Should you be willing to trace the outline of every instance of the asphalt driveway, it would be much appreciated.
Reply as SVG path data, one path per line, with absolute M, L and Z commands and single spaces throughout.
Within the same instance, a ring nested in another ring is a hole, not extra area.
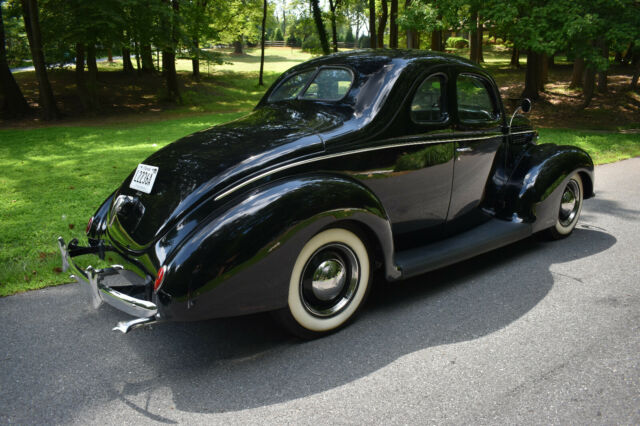
M 114 324 L 127 317 L 106 305 L 95 311 L 87 305 L 79 285 L 71 284 L 0 299 L 0 423 L 120 423 L 295 424 L 538 423 L 640 423 L 640 158 L 596 168 L 596 198 L 585 202 L 580 226 L 569 239 L 551 243 L 532 238 L 471 260 L 397 285 L 378 285 L 360 319 L 342 332 L 313 342 L 299 342 L 281 331 L 268 314 L 187 324 L 171 323 L 133 331 L 126 335 L 110 331 Z

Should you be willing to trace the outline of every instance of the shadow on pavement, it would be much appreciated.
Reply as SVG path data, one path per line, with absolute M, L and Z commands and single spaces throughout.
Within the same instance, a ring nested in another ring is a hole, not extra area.
M 0 397 L 9 403 L 0 418 L 20 423 L 35 419 L 25 406 L 50 406 L 49 422 L 68 421 L 75 417 L 74 410 L 108 404 L 117 399 L 154 422 L 175 423 L 157 410 L 159 401 L 171 401 L 177 411 L 208 413 L 234 411 L 280 403 L 330 390 L 367 376 L 407 354 L 427 348 L 475 339 L 504 328 L 530 311 L 549 293 L 555 281 L 550 271 L 551 265 L 589 257 L 606 250 L 616 243 L 616 239 L 607 233 L 582 227 L 567 239 L 552 243 L 541 242 L 534 237 L 456 265 L 397 284 L 377 283 L 362 315 L 348 328 L 326 338 L 309 342 L 300 342 L 282 331 L 268 314 L 193 323 L 168 323 L 122 335 L 106 331 L 123 315 L 107 306 L 96 311 L 84 306 L 77 286 L 49 290 L 68 292 L 67 298 L 49 306 L 49 324 L 22 331 L 31 334 L 20 343 L 21 337 L 12 328 L 10 311 L 1 314 L 6 304 L 0 305 L 0 332 L 7 332 L 12 346 L 3 350 L 7 357 L 4 361 Z M 34 387 L 17 386 L 11 379 L 36 375 Z M 44 291 L 24 302 L 42 303 L 38 298 L 52 297 Z M 22 354 L 32 352 L 34 360 L 26 361 Z M 59 313 L 64 308 L 70 312 L 68 319 Z M 59 392 L 61 381 L 68 391 Z

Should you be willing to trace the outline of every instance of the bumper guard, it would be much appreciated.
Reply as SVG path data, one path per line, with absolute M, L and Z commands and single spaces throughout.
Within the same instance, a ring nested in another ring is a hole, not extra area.
M 70 276 L 87 289 L 92 306 L 96 308 L 104 302 L 130 315 L 138 317 L 130 321 L 122 321 L 112 329 L 126 333 L 131 329 L 157 322 L 158 310 L 156 304 L 146 300 L 134 298 L 111 287 L 125 287 L 141 284 L 132 282 L 132 272 L 124 269 L 122 265 L 113 265 L 109 268 L 95 269 L 91 266 L 83 269 L 76 265 L 72 258 L 79 255 L 97 253 L 104 257 L 105 246 L 87 247 L 78 247 L 76 240 L 71 241 L 68 246 L 62 237 L 58 237 L 58 245 L 62 259 L 62 266 L 63 272 L 71 269 L 72 275 Z

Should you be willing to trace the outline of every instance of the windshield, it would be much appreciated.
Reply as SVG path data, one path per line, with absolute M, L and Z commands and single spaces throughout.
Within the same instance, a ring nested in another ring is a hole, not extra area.
M 353 75 L 351 71 L 343 68 L 321 68 L 316 74 L 316 70 L 305 71 L 291 76 L 282 82 L 269 97 L 269 102 L 273 102 L 298 98 L 308 100 L 337 101 L 343 98 L 349 90 L 353 81 Z M 313 80 L 309 83 L 309 81 L 313 76 Z

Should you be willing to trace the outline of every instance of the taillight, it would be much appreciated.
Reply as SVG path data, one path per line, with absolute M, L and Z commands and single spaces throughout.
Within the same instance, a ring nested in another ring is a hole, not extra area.
M 90 230 L 91 230 L 92 225 L 94 220 L 94 216 L 92 216 L 89 220 L 86 227 L 85 233 L 88 235 Z
M 158 273 L 156 279 L 154 283 L 154 291 L 157 292 L 158 290 L 162 285 L 166 268 L 166 266 L 162 266 L 158 271 Z

